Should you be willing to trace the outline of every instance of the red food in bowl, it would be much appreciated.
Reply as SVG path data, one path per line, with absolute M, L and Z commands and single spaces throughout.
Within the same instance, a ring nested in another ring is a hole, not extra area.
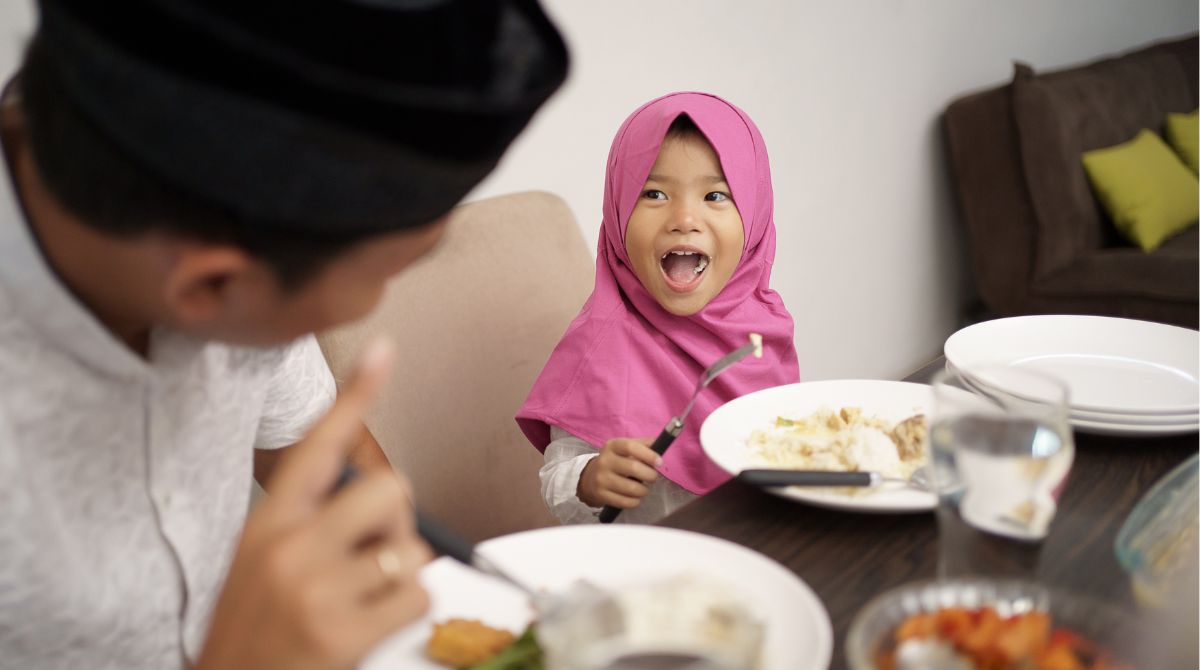
M 1079 634 L 1066 628 L 1053 628 L 1050 615 L 1042 611 L 1032 611 L 1007 617 L 1001 616 L 992 606 L 972 609 L 960 607 L 946 607 L 933 612 L 914 614 L 902 621 L 876 657 L 876 666 L 881 670 L 894 670 L 897 666 L 897 648 L 908 640 L 939 640 L 953 647 L 956 652 L 981 670 L 1006 670 L 1014 667 L 1023 670 L 1129 670 L 1129 666 L 1116 663 L 1102 649 Z

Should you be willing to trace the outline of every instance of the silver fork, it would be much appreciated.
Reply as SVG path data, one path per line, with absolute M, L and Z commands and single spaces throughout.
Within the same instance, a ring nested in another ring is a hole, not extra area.
M 685 421 L 701 391 L 723 371 L 751 354 L 761 355 L 761 336 L 751 334 L 749 343 L 726 355 L 708 367 L 702 375 L 684 410 L 668 422 L 651 446 L 655 453 L 662 455 L 682 431 Z M 613 506 L 604 506 L 599 517 L 600 523 L 610 523 L 615 520 L 622 510 Z

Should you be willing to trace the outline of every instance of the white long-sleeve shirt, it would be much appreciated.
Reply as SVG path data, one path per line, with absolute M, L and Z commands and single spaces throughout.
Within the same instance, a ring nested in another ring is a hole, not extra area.
M 185 669 L 191 665 L 203 645 L 214 606 L 246 518 L 255 448 L 277 448 L 296 443 L 335 400 L 334 380 L 312 336 L 275 348 L 240 347 L 203 341 L 162 328 L 153 330 L 147 357 L 138 357 L 98 322 L 51 270 L 25 220 L 0 158 L 0 410 L 0 668 Z
M 545 462 L 539 473 L 543 498 L 552 514 L 563 524 L 595 523 L 602 508 L 589 506 L 578 498 L 577 491 L 582 472 L 590 460 L 600 454 L 598 448 L 556 426 L 551 426 L 551 441 L 544 453 Z M 649 492 L 636 508 L 623 511 L 615 522 L 651 524 L 658 521 L 697 497 L 662 475 L 649 488 Z

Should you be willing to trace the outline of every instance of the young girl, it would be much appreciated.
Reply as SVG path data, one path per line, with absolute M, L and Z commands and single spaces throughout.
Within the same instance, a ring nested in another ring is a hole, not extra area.
M 675 93 L 653 100 L 635 111 L 619 130 L 609 153 L 594 291 L 554 351 L 516 418 L 525 434 L 546 457 L 541 473 L 542 493 L 551 511 L 564 523 L 593 522 L 604 504 L 625 509 L 618 521 L 652 523 L 730 478 L 705 456 L 698 441 L 699 426 L 720 404 L 755 390 L 798 381 L 792 318 L 768 282 L 775 251 L 772 190 L 766 149 L 758 129 L 744 112 L 719 97 L 701 93 Z M 670 418 L 682 410 L 706 366 L 745 343 L 750 332 L 763 334 L 764 357 L 744 360 L 722 374 L 701 393 L 683 431 L 661 459 L 648 446 Z

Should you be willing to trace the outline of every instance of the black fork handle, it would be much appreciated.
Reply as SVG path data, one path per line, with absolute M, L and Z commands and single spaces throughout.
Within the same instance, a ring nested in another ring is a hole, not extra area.
M 737 475 L 738 480 L 747 484 L 764 487 L 801 486 L 824 487 L 870 487 L 873 482 L 870 472 L 812 471 L 804 471 L 780 469 L 746 469 Z
M 677 433 L 671 433 L 671 423 L 668 427 L 663 430 L 652 444 L 651 449 L 661 457 L 676 438 Z M 622 510 L 616 506 L 606 505 L 602 510 L 599 516 L 600 523 L 605 524 L 611 523 L 618 517 Z

